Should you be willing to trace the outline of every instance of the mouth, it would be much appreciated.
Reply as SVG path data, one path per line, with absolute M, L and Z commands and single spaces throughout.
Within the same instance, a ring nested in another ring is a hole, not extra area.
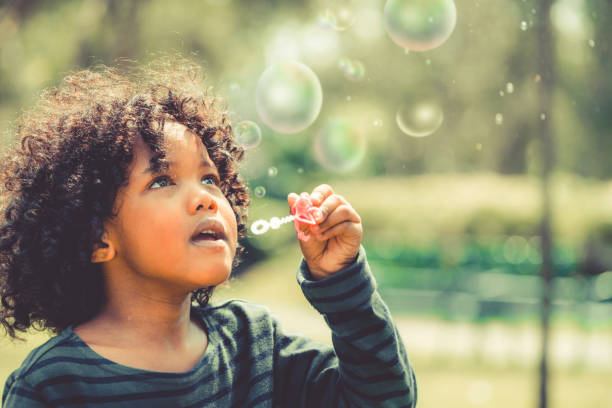
M 223 243 L 226 239 L 223 227 L 221 223 L 215 220 L 205 220 L 204 222 L 200 223 L 196 229 L 195 233 L 191 236 L 190 241 L 192 243 L 201 246 L 208 246 Z
M 198 233 L 193 238 L 192 236 L 191 241 L 195 242 L 206 241 L 211 241 L 222 240 L 222 239 L 216 232 L 209 230 Z

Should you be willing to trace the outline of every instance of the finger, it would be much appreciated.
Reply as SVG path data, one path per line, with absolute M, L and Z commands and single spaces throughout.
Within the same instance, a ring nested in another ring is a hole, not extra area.
M 323 201 L 333 194 L 333 190 L 332 187 L 326 184 L 321 184 L 315 188 L 310 196 L 310 198 L 314 206 L 320 206 Z
M 337 194 L 333 194 L 328 197 L 323 201 L 319 207 L 320 213 L 321 214 L 317 214 L 316 220 L 319 225 L 325 222 L 328 216 L 339 206 L 343 204 L 348 204 L 348 202 L 341 196 Z
M 287 197 L 288 204 L 290 208 L 291 209 L 294 205 L 296 201 L 299 197 L 296 193 L 290 193 Z
M 346 222 L 357 223 L 361 223 L 360 217 L 356 211 L 348 204 L 341 204 L 331 213 L 323 223 L 317 225 L 312 228 L 313 233 L 319 234 L 323 233 L 339 224 Z
M 335 225 L 322 233 L 314 234 L 315 238 L 320 241 L 326 241 L 336 236 L 340 235 L 345 234 L 352 229 L 355 229 L 355 232 L 357 232 L 359 227 L 355 223 L 348 221 Z

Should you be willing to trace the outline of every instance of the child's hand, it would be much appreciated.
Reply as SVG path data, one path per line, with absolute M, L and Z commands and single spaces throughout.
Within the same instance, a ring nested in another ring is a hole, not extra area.
M 361 244 L 362 232 L 361 220 L 358 214 L 342 196 L 335 194 L 329 185 L 323 184 L 315 188 L 310 196 L 313 205 L 321 210 L 315 217 L 317 225 L 300 224 L 299 228 L 311 238 L 306 241 L 299 240 L 302 252 L 312 275 L 317 280 L 323 279 L 348 266 L 355 261 Z M 292 192 L 287 198 L 291 208 L 299 196 Z

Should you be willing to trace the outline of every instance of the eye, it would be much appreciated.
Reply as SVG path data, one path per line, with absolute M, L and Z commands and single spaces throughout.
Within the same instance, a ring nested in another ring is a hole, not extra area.
M 168 181 L 171 179 L 167 176 L 163 176 L 156 178 L 151 184 L 149 187 L 149 188 L 153 188 L 153 186 L 159 182 L 161 184 L 164 184 L 160 182 L 167 181 Z M 164 187 L 166 186 L 162 185 L 162 187 Z
M 218 185 L 219 184 L 219 180 L 217 176 L 214 174 L 209 174 L 203 177 L 204 178 L 202 179 L 206 181 L 206 184 L 214 185 Z
M 165 175 L 156 178 L 149 186 L 150 189 L 155 189 L 163 187 L 166 187 L 170 185 L 171 178 Z M 219 178 L 214 174 L 208 174 L 201 179 L 206 183 L 204 184 L 219 186 Z M 154 187 L 157 183 L 161 187 Z

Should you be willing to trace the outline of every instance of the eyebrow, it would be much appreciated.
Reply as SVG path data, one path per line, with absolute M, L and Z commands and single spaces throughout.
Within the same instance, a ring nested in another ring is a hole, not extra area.
M 170 168 L 174 167 L 176 163 L 171 161 L 163 161 L 165 162 L 160 162 L 159 170 L 155 170 L 155 163 L 151 163 L 142 173 L 143 175 L 152 174 L 156 174 L 163 171 L 166 171 Z M 204 167 L 212 169 L 214 169 L 214 167 L 210 165 L 209 161 L 204 160 L 200 163 L 200 167 Z

